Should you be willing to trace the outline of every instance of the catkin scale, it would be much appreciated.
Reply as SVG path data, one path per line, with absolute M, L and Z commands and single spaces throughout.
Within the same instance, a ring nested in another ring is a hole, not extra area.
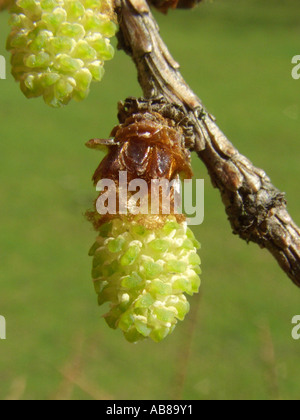
M 114 128 L 111 134 L 114 139 L 114 145 L 110 146 L 108 155 L 104 158 L 96 171 L 93 178 L 95 185 L 101 178 L 108 178 L 116 180 L 120 171 L 128 171 L 129 180 L 141 177 L 149 183 L 154 179 L 165 178 L 172 181 L 178 174 L 182 174 L 185 178 L 190 178 L 192 174 L 189 155 L 185 150 L 182 140 L 182 132 L 173 126 L 171 121 L 164 118 L 157 113 L 138 113 L 129 118 L 122 124 Z
M 103 145 L 108 148 L 108 152 L 96 170 L 93 176 L 93 181 L 95 186 L 101 179 L 110 179 L 114 181 L 118 190 L 119 184 L 119 174 L 123 171 L 127 172 L 127 177 L 128 183 L 133 180 L 138 178 L 146 181 L 150 190 L 152 180 L 166 179 L 171 181 L 180 177 L 188 179 L 192 178 L 192 172 L 190 162 L 190 154 L 185 148 L 183 131 L 170 119 L 164 118 L 158 113 L 139 112 L 126 119 L 124 123 L 117 126 L 113 129 L 111 135 L 114 140 L 92 139 L 87 144 L 88 147 L 97 149 L 98 148 L 102 149 Z M 97 211 L 87 213 L 91 221 L 93 222 L 96 229 L 109 219 L 109 214 L 105 217 L 99 217 Z M 182 215 L 175 214 L 174 203 L 171 202 L 171 211 L 179 221 L 182 220 Z M 157 223 L 161 226 L 161 221 L 166 219 L 161 215 L 157 219 Z M 153 228 L 153 219 L 151 217 L 151 223 Z M 144 222 L 149 224 L 149 219 Z M 149 195 L 149 201 L 152 199 Z

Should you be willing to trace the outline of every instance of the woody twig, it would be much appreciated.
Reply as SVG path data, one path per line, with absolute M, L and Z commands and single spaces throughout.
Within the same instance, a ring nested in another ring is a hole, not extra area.
M 284 271 L 296 285 L 300 287 L 300 229 L 293 221 L 287 210 L 285 195 L 274 187 L 269 178 L 263 170 L 257 168 L 233 146 L 217 126 L 213 117 L 207 112 L 199 98 L 195 95 L 179 73 L 179 65 L 171 56 L 159 33 L 159 28 L 150 10 L 148 3 L 144 0 L 116 0 L 116 9 L 120 27 L 119 36 L 119 48 L 123 49 L 133 60 L 137 68 L 139 81 L 143 90 L 145 99 L 149 101 L 149 106 L 156 105 L 156 110 L 160 108 L 165 110 L 173 108 L 185 115 L 184 125 L 189 128 L 187 146 L 191 151 L 195 151 L 206 166 L 212 180 L 213 185 L 220 190 L 223 202 L 234 233 L 239 235 L 243 240 L 255 242 L 262 248 L 267 248 L 278 262 Z

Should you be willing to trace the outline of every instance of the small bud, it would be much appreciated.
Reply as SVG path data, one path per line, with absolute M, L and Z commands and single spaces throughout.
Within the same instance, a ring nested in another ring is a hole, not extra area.
M 110 43 L 110 38 L 115 35 L 117 27 L 113 20 L 112 3 L 108 0 L 17 0 L 17 8 L 10 20 L 12 30 L 7 41 L 7 48 L 12 54 L 12 74 L 20 84 L 22 92 L 29 98 L 42 96 L 47 104 L 54 107 L 60 107 L 67 104 L 71 99 L 82 100 L 89 94 L 91 81 L 100 81 L 104 74 L 104 62 L 113 58 L 114 54 L 114 49 Z

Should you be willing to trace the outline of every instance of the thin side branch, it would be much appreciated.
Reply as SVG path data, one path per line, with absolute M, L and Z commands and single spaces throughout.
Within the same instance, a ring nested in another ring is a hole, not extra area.
M 233 232 L 245 240 L 255 242 L 263 248 L 267 248 L 277 260 L 281 267 L 296 285 L 300 287 L 300 230 L 288 214 L 284 195 L 274 187 L 264 171 L 254 167 L 250 161 L 239 153 L 217 126 L 214 119 L 205 109 L 200 100 L 185 82 L 179 71 L 179 66 L 172 57 L 160 36 L 158 27 L 145 0 L 117 0 L 117 12 L 120 26 L 119 39 L 119 47 L 131 56 L 136 65 L 138 72 L 138 78 L 146 99 L 166 102 L 177 107 L 184 112 L 186 118 L 193 127 L 194 136 L 189 145 L 191 150 L 196 151 L 208 170 L 214 186 L 219 188 Z

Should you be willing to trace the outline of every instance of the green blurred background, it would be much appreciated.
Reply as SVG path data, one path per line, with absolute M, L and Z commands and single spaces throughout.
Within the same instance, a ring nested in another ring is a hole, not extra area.
M 205 223 L 194 230 L 202 244 L 203 269 L 201 295 L 192 299 L 191 314 L 164 343 L 145 342 L 135 345 L 127 344 L 120 332 L 110 330 L 102 319 L 103 309 L 98 308 L 90 276 L 91 262 L 86 254 L 96 235 L 83 216 L 96 196 L 90 178 L 102 156 L 85 148 L 84 143 L 92 137 L 106 137 L 116 122 L 116 107 L 118 100 L 141 95 L 134 66 L 122 51 L 108 64 L 105 79 L 101 84 L 95 84 L 88 99 L 59 110 L 51 110 L 39 99 L 30 101 L 24 98 L 10 75 L 6 81 L 0 80 L 1 137 L 0 146 L 0 217 L 1 223 L 0 246 L 0 313 L 7 319 L 7 341 L 0 341 L 0 399 L 298 399 L 300 395 L 300 342 L 291 339 L 292 317 L 300 312 L 300 292 L 283 273 L 269 254 L 255 245 L 249 245 L 232 235 L 218 192 L 212 188 L 204 166 L 195 156 L 194 167 L 197 178 L 205 177 Z M 300 83 L 291 78 L 291 58 L 300 52 L 300 2 L 293 0 L 214 0 L 191 12 L 177 11 L 165 16 L 156 14 L 165 40 L 174 56 L 182 65 L 182 74 L 218 120 L 220 126 L 241 152 L 267 171 L 276 186 L 287 193 L 290 213 L 300 224 L 300 206 L 299 187 Z M 8 30 L 6 13 L 1 13 L 0 54 L 5 55 L 5 40 Z

